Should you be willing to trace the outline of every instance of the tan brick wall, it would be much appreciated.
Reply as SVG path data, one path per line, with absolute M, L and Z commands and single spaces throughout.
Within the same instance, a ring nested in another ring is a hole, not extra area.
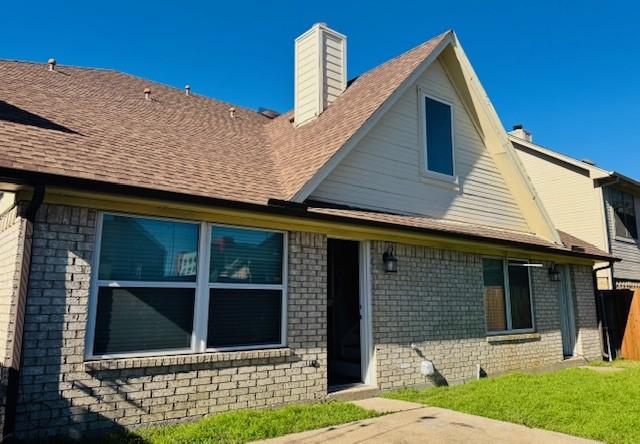
M 307 233 L 289 233 L 288 308 L 288 349 L 129 359 L 84 363 L 84 347 L 96 210 L 44 204 L 34 227 L 32 270 L 27 301 L 23 357 L 16 429 L 21 438 L 63 433 L 77 435 L 114 426 L 130 427 L 186 420 L 221 411 L 320 399 L 327 395 L 326 310 L 326 235 Z M 419 374 L 421 357 L 409 347 L 414 341 L 427 359 L 433 360 L 442 379 L 452 383 L 475 377 L 477 363 L 490 374 L 517 368 L 548 365 L 562 360 L 559 309 L 559 283 L 550 282 L 546 268 L 532 270 L 535 319 L 539 336 L 499 342 L 486 342 L 481 257 L 477 255 L 397 244 L 396 253 L 400 260 L 398 274 L 384 273 L 381 261 L 384 243 L 372 242 L 373 330 L 377 384 L 383 389 L 432 382 Z M 574 276 L 580 349 L 593 358 L 599 351 L 589 267 L 574 267 Z
M 381 241 L 372 244 L 373 296 L 373 332 L 376 358 L 377 382 L 380 388 L 387 389 L 411 385 L 452 384 L 475 378 L 478 364 L 488 375 L 515 369 L 550 365 L 563 360 L 562 343 L 560 330 L 559 283 L 550 281 L 546 268 L 531 268 L 536 334 L 523 339 L 488 342 L 485 330 L 482 266 L 481 256 L 477 255 L 401 244 L 396 246 L 396 254 L 399 259 L 398 274 L 384 273 L 381 259 L 385 246 Z M 589 267 L 577 267 L 576 275 L 577 314 L 580 343 L 588 358 L 599 358 L 599 348 L 595 326 L 595 308 Z M 437 372 L 437 380 L 420 374 L 420 363 L 425 359 L 433 361 Z M 411 349 L 411 342 L 418 346 L 419 353 Z
M 83 363 L 91 264 L 94 242 L 95 210 L 47 205 L 40 210 L 34 229 L 33 262 L 27 304 L 27 317 L 16 430 L 19 436 L 30 437 L 61 433 L 77 435 L 116 425 L 125 427 L 191 419 L 214 412 L 320 399 L 326 397 L 326 238 L 320 234 L 292 233 L 289 238 L 288 328 L 289 352 L 243 352 L 175 357 L 116 360 L 99 365 Z M 319 369 L 309 365 L 312 360 L 319 361 Z

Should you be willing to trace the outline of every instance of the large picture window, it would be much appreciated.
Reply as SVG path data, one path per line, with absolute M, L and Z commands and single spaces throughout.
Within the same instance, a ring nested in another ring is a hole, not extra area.
M 634 202 L 634 196 L 632 195 L 618 190 L 612 189 L 610 192 L 612 205 L 614 210 L 615 226 L 615 232 L 616 236 L 633 239 L 638 239 L 638 228 L 636 214 L 636 210 Z
M 533 329 L 532 301 L 530 292 L 529 269 L 528 265 L 525 261 L 510 260 L 506 261 L 501 259 L 485 258 L 483 262 L 484 298 L 486 328 L 489 333 L 516 331 L 529 331 Z
M 284 345 L 284 333 L 286 301 L 284 272 L 285 268 L 286 238 L 282 232 L 222 226 L 209 224 L 111 214 L 103 214 L 99 220 L 96 255 L 97 262 L 92 284 L 87 352 L 89 357 L 101 357 L 199 352 L 210 350 L 264 348 Z

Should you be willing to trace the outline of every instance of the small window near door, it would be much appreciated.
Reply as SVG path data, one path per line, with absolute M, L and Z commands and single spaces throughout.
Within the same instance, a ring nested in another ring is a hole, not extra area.
M 423 95 L 424 116 L 425 164 L 424 166 L 427 171 L 454 177 L 453 132 L 452 106 L 448 104 L 425 95 Z
M 617 190 L 611 190 L 611 204 L 614 210 L 615 226 L 615 230 L 616 236 L 634 239 L 638 239 L 638 231 L 635 206 L 634 201 L 634 197 L 630 194 Z
M 526 262 L 514 260 L 505 261 L 501 259 L 485 258 L 483 262 L 484 295 L 485 315 L 487 332 L 492 333 L 533 330 L 532 302 L 530 292 L 529 269 Z

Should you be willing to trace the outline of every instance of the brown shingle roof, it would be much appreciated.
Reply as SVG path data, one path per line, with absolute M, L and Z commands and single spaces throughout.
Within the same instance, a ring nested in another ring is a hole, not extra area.
M 235 118 L 230 117 L 229 109 L 232 105 L 196 95 L 186 96 L 182 91 L 132 76 L 109 70 L 66 67 L 58 65 L 55 72 L 49 72 L 44 64 L 0 61 L 0 166 L 92 179 L 121 184 L 264 204 L 269 198 L 281 196 L 279 176 L 266 146 L 265 125 L 270 120 L 256 112 L 235 106 Z M 144 100 L 144 88 L 151 88 L 151 100 Z
M 186 96 L 183 91 L 129 75 L 109 70 L 58 66 L 55 72 L 48 71 L 45 64 L 8 61 L 0 62 L 0 167 L 14 170 L 44 173 L 140 188 L 254 204 L 267 205 L 270 199 L 287 200 L 292 198 L 314 175 L 367 121 L 450 33 L 446 32 L 358 77 L 343 94 L 314 121 L 298 128 L 292 126 L 290 112 L 273 120 L 253 111 L 197 95 Z M 536 236 L 438 220 L 358 211 L 320 209 L 315 211 L 363 220 L 520 243 L 542 247 L 554 245 Z M 584 249 L 595 255 L 607 255 L 592 246 Z M 144 100 L 144 88 L 151 88 L 151 100 Z M 236 109 L 234 118 L 228 112 L 232 106 Z M 584 243 L 573 238 L 569 242 Z
M 588 256 L 599 257 L 605 260 L 615 259 L 611 255 L 584 241 L 559 230 L 560 237 L 563 242 L 562 246 L 546 240 L 532 234 L 493 229 L 477 225 L 462 223 L 427 217 L 419 217 L 350 209 L 324 208 L 308 208 L 312 213 L 316 213 L 350 218 L 391 225 L 399 227 L 408 227 L 431 232 L 453 235 L 461 235 L 479 238 L 483 238 L 518 244 L 535 246 L 553 252 L 564 254 L 574 251 Z M 572 247 L 579 247 L 581 250 L 572 250 Z

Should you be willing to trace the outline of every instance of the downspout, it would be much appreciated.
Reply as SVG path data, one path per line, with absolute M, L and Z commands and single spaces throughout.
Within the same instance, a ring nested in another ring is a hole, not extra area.
M 610 363 L 613 360 L 610 337 L 605 304 L 602 295 L 599 291 L 597 285 L 597 272 L 603 270 L 611 269 L 613 264 L 612 260 L 607 265 L 593 269 L 592 275 L 596 302 L 600 304 L 601 319 L 602 321 L 599 326 L 600 336 L 606 343 L 606 347 L 607 349 L 604 355 Z
M 18 285 L 14 324 L 13 341 L 13 349 L 11 355 L 11 364 L 8 370 L 8 375 L 5 410 L 4 427 L 2 431 L 2 442 L 13 436 L 15 429 L 19 383 L 19 376 L 21 365 L 21 357 L 23 348 L 24 320 L 28 282 L 31 272 L 31 265 L 32 243 L 36 215 L 42 204 L 45 193 L 45 186 L 41 184 L 34 184 L 32 198 L 20 213 L 20 217 L 25 219 L 23 253 L 22 262 L 19 266 L 22 278 L 26 273 L 26 278 Z

